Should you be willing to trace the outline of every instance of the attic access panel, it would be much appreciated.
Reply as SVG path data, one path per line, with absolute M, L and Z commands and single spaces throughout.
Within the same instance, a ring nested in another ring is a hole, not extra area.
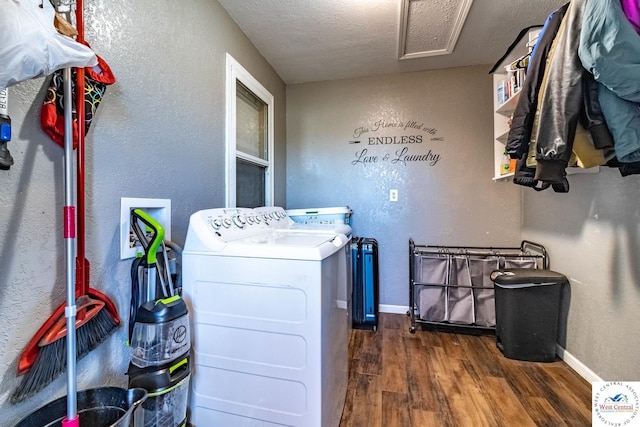
M 399 34 L 399 41 L 398 56 L 399 60 L 410 59 L 449 54 L 453 51 L 473 1 L 474 0 L 402 0 Z

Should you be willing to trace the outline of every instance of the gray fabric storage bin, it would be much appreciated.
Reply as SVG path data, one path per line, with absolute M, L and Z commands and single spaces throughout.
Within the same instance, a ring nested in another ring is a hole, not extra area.
M 495 326 L 496 319 L 495 308 L 495 293 L 493 287 L 493 282 L 490 277 L 491 273 L 499 267 L 499 259 L 496 257 L 490 257 L 485 259 L 472 258 L 469 260 L 471 277 L 471 281 L 473 288 L 475 319 L 475 324 L 480 326 L 491 327 Z
M 469 262 L 469 257 L 465 256 L 451 256 L 450 273 L 450 280 L 447 295 L 447 319 L 450 323 L 467 324 L 474 324 L 474 303 Z
M 440 322 L 447 320 L 446 305 L 446 287 L 442 286 L 447 282 L 447 277 L 449 262 L 447 256 L 432 256 L 414 255 L 416 278 L 416 282 L 431 283 L 435 285 L 422 285 L 416 286 L 416 302 L 420 320 Z
M 537 268 L 537 261 L 535 258 L 527 257 L 521 257 L 517 258 L 504 258 L 504 269 L 521 268 Z
M 418 245 L 410 237 L 409 242 L 409 291 L 410 309 L 407 313 L 411 320 L 410 333 L 415 332 L 417 324 L 423 323 L 423 329 L 448 329 L 456 332 L 477 334 L 496 330 L 498 322 L 496 285 L 491 279 L 491 273 L 505 267 L 516 268 L 548 269 L 548 256 L 545 247 L 535 242 L 523 240 L 520 245 L 515 247 Z

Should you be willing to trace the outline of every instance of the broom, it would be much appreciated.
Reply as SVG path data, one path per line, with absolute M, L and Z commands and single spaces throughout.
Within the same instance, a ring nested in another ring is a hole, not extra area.
M 78 225 L 79 233 L 76 263 L 75 292 L 69 284 L 67 299 L 73 299 L 75 293 L 76 314 L 66 315 L 67 306 L 61 305 L 40 328 L 27 346 L 19 361 L 18 374 L 25 374 L 21 383 L 11 397 L 11 403 L 17 403 L 35 394 L 62 374 L 66 368 L 68 354 L 74 354 L 77 361 L 94 349 L 116 329 L 120 323 L 115 306 L 107 297 L 89 286 L 89 263 L 84 257 L 84 167 L 85 101 L 84 97 L 85 77 L 83 68 L 77 68 L 77 82 L 76 86 L 78 127 Z M 73 137 L 71 91 L 71 75 L 70 70 L 65 76 L 64 83 L 65 101 L 65 240 L 67 247 L 67 260 L 72 259 L 73 249 L 70 244 L 75 237 L 71 187 L 72 143 Z M 76 18 L 78 34 L 77 42 L 84 42 L 84 33 L 82 11 L 82 0 L 76 0 Z M 67 266 L 67 281 L 73 283 L 73 267 Z M 68 328 L 75 326 L 72 335 L 69 339 Z M 75 372 L 69 372 L 69 376 L 75 376 Z

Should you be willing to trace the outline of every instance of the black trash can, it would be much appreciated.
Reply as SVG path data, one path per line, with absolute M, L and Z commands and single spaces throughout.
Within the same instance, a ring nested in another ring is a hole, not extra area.
M 557 334 L 560 311 L 560 302 L 562 286 L 568 282 L 567 278 L 561 274 L 550 270 L 527 268 L 497 270 L 491 273 L 491 278 L 495 285 L 496 331 L 497 346 L 507 358 L 520 360 L 542 362 L 549 362 L 555 360 Z

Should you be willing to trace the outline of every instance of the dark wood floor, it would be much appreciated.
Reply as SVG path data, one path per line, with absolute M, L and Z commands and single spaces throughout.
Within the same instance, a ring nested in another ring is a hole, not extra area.
M 591 426 L 591 386 L 561 360 L 549 363 L 522 362 L 505 358 L 496 347 L 494 335 L 478 336 L 419 330 L 414 334 L 409 333 L 409 317 L 397 314 L 380 314 L 379 331 L 353 330 L 350 344 L 350 369 L 347 396 L 340 427 L 439 427 L 443 426 L 498 427 L 550 426 Z

